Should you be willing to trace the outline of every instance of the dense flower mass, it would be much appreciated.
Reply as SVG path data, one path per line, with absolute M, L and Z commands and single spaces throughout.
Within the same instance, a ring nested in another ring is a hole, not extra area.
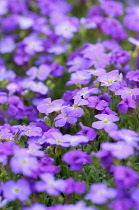
M 135 0 L 6 0 L 0 0 L 0 25 L 1 29 L 0 44 L 0 209 L 43 210 L 139 210 L 139 170 L 138 166 L 139 144 L 139 26 L 139 2 Z

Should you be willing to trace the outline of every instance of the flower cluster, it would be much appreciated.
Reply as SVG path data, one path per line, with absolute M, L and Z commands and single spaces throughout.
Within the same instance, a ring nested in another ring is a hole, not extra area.
M 138 163 L 139 147 L 139 130 L 138 126 L 139 114 L 139 7 L 134 1 L 100 0 L 93 1 L 87 0 L 35 0 L 11 0 L 0 0 L 0 15 L 1 27 L 0 50 L 0 172 L 0 208 L 7 209 L 38 210 L 133 210 L 139 210 L 139 175 Z

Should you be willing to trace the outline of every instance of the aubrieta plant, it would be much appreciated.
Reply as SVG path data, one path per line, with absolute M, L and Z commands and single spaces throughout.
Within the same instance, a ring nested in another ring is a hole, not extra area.
M 0 45 L 0 209 L 5 210 L 134 210 L 139 210 L 139 77 L 139 1 L 130 0 L 0 0 L 0 20 L 1 24 Z

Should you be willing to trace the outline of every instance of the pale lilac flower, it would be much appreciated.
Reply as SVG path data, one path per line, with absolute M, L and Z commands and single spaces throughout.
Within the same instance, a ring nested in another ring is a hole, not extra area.
M 31 126 L 27 126 L 22 129 L 24 130 L 21 130 L 20 136 L 23 135 L 31 137 L 34 136 L 34 137 L 37 136 L 41 136 L 42 134 L 42 129 L 39 127 Z
M 58 127 L 63 127 L 66 123 L 75 124 L 77 121 L 77 116 L 75 116 L 75 114 L 74 110 L 72 110 L 69 108 L 64 108 L 66 109 L 62 109 L 60 114 L 56 117 L 55 116 L 54 122 L 55 120 L 55 126 Z
M 85 196 L 85 199 L 90 200 L 91 200 L 92 203 L 99 204 L 103 204 L 107 202 L 109 200 L 107 199 L 112 199 L 116 197 L 117 193 L 115 189 L 111 188 L 108 188 L 106 184 L 104 183 L 95 183 L 97 184 L 93 184 L 91 187 L 91 188 L 90 192 Z
M 52 174 L 48 173 L 45 173 L 40 176 L 43 181 L 39 181 L 37 183 L 36 181 L 35 188 L 38 192 L 46 191 L 49 195 L 57 196 L 56 197 L 60 195 L 61 192 L 65 192 L 64 191 L 66 187 L 66 182 L 64 180 L 60 179 L 56 180 Z
M 115 92 L 115 95 L 121 95 L 121 98 L 124 99 L 128 97 L 132 97 L 131 98 L 138 96 L 136 95 L 139 95 L 139 88 L 136 88 L 132 89 L 128 87 L 124 87 L 123 89 L 120 89 Z
M 82 70 L 78 71 L 76 73 L 72 73 L 70 79 L 66 84 L 67 86 L 72 85 L 78 83 L 83 85 L 87 85 L 90 81 L 91 79 L 91 75 L 90 75 L 86 72 Z
M 25 52 L 30 55 L 34 55 L 36 52 L 40 52 L 44 51 L 44 48 L 42 40 L 38 38 L 35 34 L 33 34 L 29 35 L 27 38 L 26 36 L 22 42 L 25 46 L 24 49 Z
M 64 134 L 65 141 L 67 141 L 70 145 L 71 146 L 75 147 L 81 144 L 83 144 L 83 145 L 88 143 L 88 141 L 89 141 L 87 137 L 82 135 L 72 135 L 66 134 L 65 136 Z
M 4 54 L 7 53 L 11 53 L 15 48 L 15 43 L 13 38 L 11 37 L 6 37 L 1 40 L 0 41 L 0 53 Z
M 102 75 L 103 76 L 99 76 L 97 80 L 99 82 L 101 82 L 101 86 L 105 86 L 109 87 L 113 85 L 115 82 L 119 80 L 119 71 L 118 70 L 114 70 L 112 71 L 107 73 Z
M 110 143 L 112 142 L 104 142 L 106 143 L 102 143 L 101 146 L 102 150 L 106 151 L 110 151 L 114 157 L 115 157 L 121 160 L 121 159 L 125 159 L 132 155 L 134 155 L 134 151 L 133 146 L 130 145 L 124 142 Z
M 10 167 L 11 167 L 13 172 L 16 174 L 18 174 L 23 173 L 25 176 L 34 177 L 36 176 L 39 168 L 39 164 L 37 158 L 32 156 L 23 149 L 19 149 L 21 150 L 16 151 L 15 156 L 11 158 L 10 163 Z
M 139 40 L 136 39 L 132 37 L 130 37 L 129 36 L 128 41 L 137 46 L 139 46 Z
M 31 91 L 39 93 L 43 95 L 47 94 L 48 90 L 48 88 L 44 83 L 40 82 L 30 81 L 27 86 Z
M 89 60 L 86 59 L 81 57 L 82 56 L 78 56 L 76 57 L 72 60 L 69 60 L 67 63 L 68 66 L 71 66 L 68 71 L 69 72 L 73 72 L 78 70 L 82 70 L 87 68 L 91 66 L 88 64 L 90 64 Z
M 24 179 L 18 179 L 17 181 L 13 181 L 11 180 L 6 182 L 4 185 L 3 191 L 4 197 L 5 198 L 9 201 L 13 201 L 17 199 L 19 199 L 21 201 L 26 201 L 29 197 L 31 193 L 31 190 L 28 182 Z
M 29 143 L 29 145 L 26 151 L 28 153 L 33 156 L 38 157 L 43 157 L 44 155 L 44 151 L 40 150 L 42 149 L 42 146 L 39 145 L 34 143 Z
M 113 122 L 118 121 L 119 121 L 119 117 L 116 116 L 112 114 L 107 115 L 109 114 L 100 114 L 93 116 L 100 120 L 101 121 L 94 122 L 92 123 L 92 127 L 98 129 L 103 129 L 107 132 L 110 132 L 112 130 L 117 130 L 118 128 L 118 126 Z
M 36 78 L 39 80 L 43 80 L 42 81 L 47 79 L 47 78 L 50 74 L 51 70 L 49 66 L 45 64 L 43 64 L 38 67 L 40 68 L 35 67 L 35 66 L 30 68 L 27 72 L 27 75 L 31 77 L 29 78 L 33 80 Z
M 97 76 L 101 76 L 101 75 L 106 73 L 106 70 L 102 68 L 96 68 L 98 69 L 94 69 L 84 70 L 87 71 L 89 74 Z
M 62 135 L 62 133 L 58 132 L 51 132 L 51 136 L 53 137 L 47 138 L 46 142 L 50 144 L 51 145 L 59 145 L 65 147 L 69 147 L 70 145 L 70 139 L 68 139 L 67 140 L 66 135 Z
M 22 210 L 39 210 L 37 209 L 42 210 L 48 210 L 48 208 L 44 205 L 40 203 L 36 203 L 32 205 L 33 206 L 23 208 Z
M 51 102 L 51 98 L 45 98 L 47 99 L 43 99 L 39 104 L 37 107 L 38 111 L 42 113 L 45 113 L 46 115 L 55 111 L 56 112 L 61 110 L 61 109 L 66 107 L 67 106 L 63 106 L 64 102 L 64 101 L 63 99 L 59 99 L 52 101 Z
M 22 30 L 27 29 L 28 29 L 33 26 L 34 22 L 34 20 L 32 18 L 24 16 L 18 16 L 18 21 L 17 19 L 20 29 L 24 29 Z
M 65 38 L 70 39 L 74 36 L 74 32 L 76 32 L 78 30 L 76 26 L 69 21 L 64 21 L 60 23 L 55 26 L 55 31 L 56 35 L 60 35 L 64 37 Z
M 8 11 L 8 0 L 1 0 L 0 5 L 1 3 L 0 8 L 0 15 L 5 15 Z
M 84 98 L 85 99 L 87 99 L 90 95 L 95 94 L 96 94 L 100 93 L 100 89 L 98 88 L 91 88 L 85 87 L 81 89 L 80 89 L 74 97 L 75 99 L 76 95 L 78 95 Z
M 77 94 L 74 98 L 74 103 L 72 107 L 69 108 L 74 111 L 75 115 L 75 116 L 80 117 L 84 114 L 84 110 L 80 107 L 79 106 L 87 105 L 88 103 L 88 101 L 84 99 L 83 99 L 78 95 Z
M 113 131 L 109 132 L 109 136 L 115 140 L 122 140 L 126 142 L 126 143 L 134 146 L 138 146 L 137 145 L 139 141 L 139 137 L 138 133 L 134 132 L 136 131 L 125 129 L 126 128 L 122 128 L 122 129 L 117 131 Z
M 90 53 L 90 56 L 88 53 L 87 59 L 88 57 L 91 61 L 91 64 L 95 66 L 94 67 L 97 69 L 98 68 L 104 68 L 110 64 L 110 56 L 108 54 L 100 52 L 101 51 L 97 50 L 95 51 Z

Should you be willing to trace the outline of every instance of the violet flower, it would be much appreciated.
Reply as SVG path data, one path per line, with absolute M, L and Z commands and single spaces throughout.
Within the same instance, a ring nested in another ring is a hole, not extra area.
M 80 150 L 71 150 L 73 151 L 69 151 L 65 154 L 64 155 L 62 159 L 65 162 L 70 165 L 70 170 L 73 170 L 80 171 L 82 168 L 83 163 L 89 164 L 88 165 L 92 163 L 91 156 L 87 154 L 87 153 Z

